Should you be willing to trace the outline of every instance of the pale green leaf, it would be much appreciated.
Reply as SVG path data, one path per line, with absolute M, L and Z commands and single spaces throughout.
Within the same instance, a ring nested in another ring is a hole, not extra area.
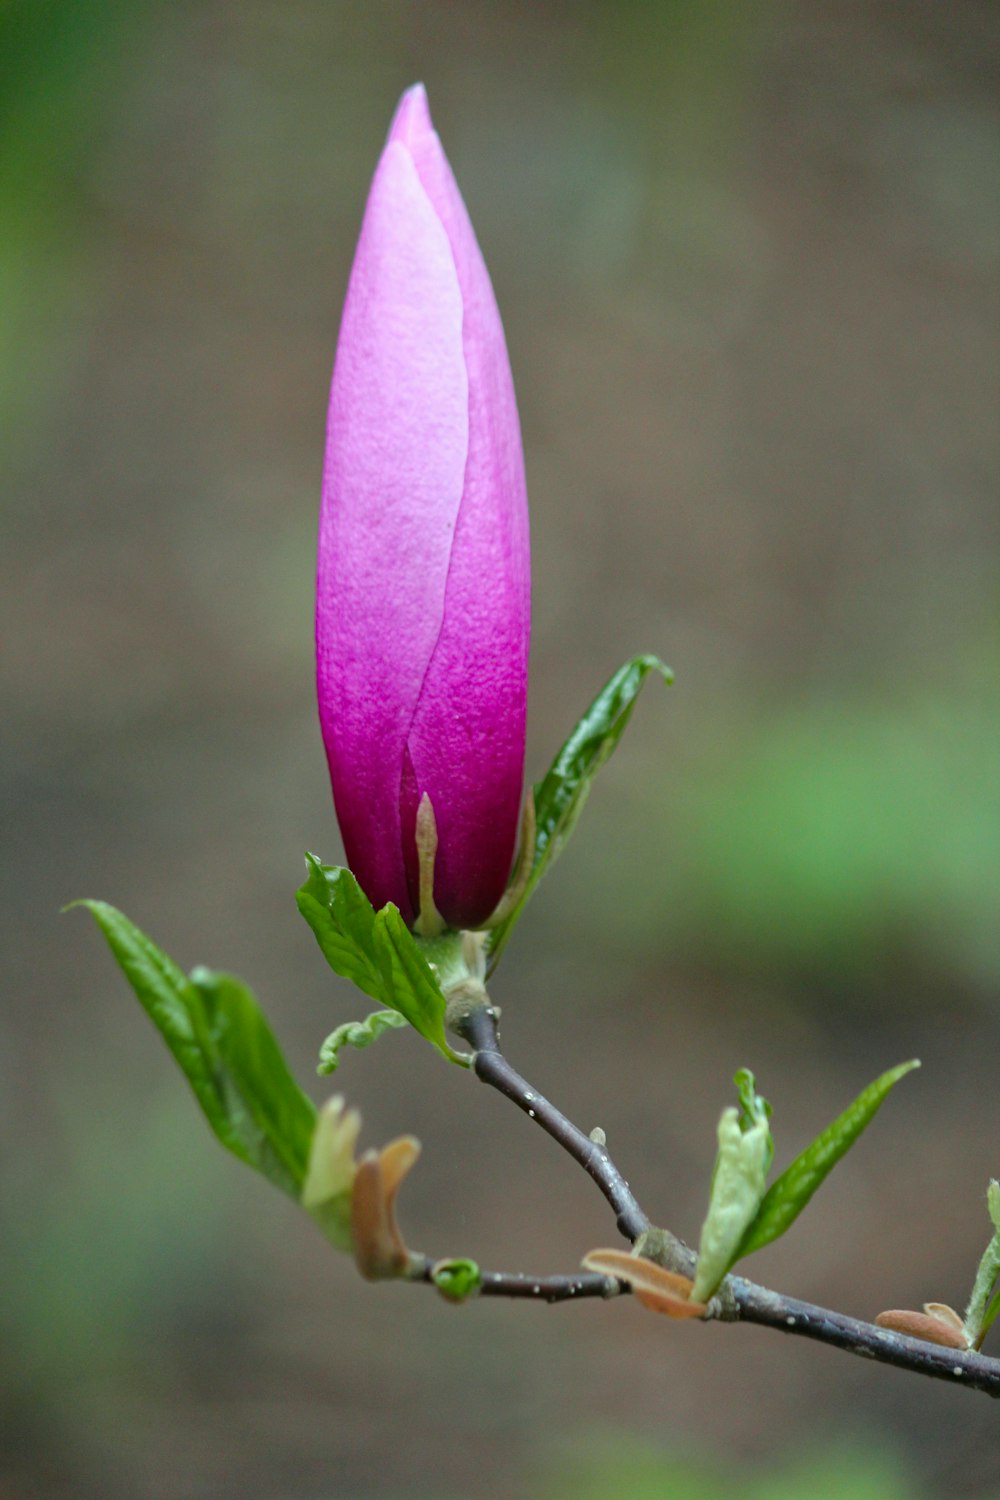
M 752 1222 L 764 1196 L 767 1174 L 773 1150 L 767 1111 L 753 1091 L 753 1075 L 745 1072 L 736 1076 L 747 1085 L 741 1089 L 745 1112 L 749 1103 L 752 1116 L 732 1106 L 723 1111 L 718 1128 L 718 1151 L 712 1177 L 709 1208 L 701 1230 L 698 1258 L 691 1295 L 692 1302 L 705 1302 L 713 1294 L 731 1266 L 748 1225 Z

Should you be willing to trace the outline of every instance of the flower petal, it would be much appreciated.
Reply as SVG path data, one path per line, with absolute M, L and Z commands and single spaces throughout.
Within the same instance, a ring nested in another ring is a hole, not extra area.
M 406 140 L 422 183 L 446 231 L 454 257 L 463 305 L 462 345 L 468 376 L 468 448 L 461 504 L 452 547 L 441 628 L 407 738 L 413 777 L 405 780 L 401 830 L 412 896 L 415 891 L 416 866 L 411 854 L 416 807 L 425 792 L 435 808 L 439 838 L 434 895 L 442 915 L 453 925 L 474 927 L 486 919 L 502 896 L 514 854 L 523 777 L 530 611 L 530 557 L 525 476 L 516 401 L 502 325 L 490 279 L 461 195 L 432 124 L 421 87 L 404 95 L 389 139 Z
M 501 320 L 474 231 L 433 125 L 421 85 L 400 102 L 372 187 L 345 307 L 331 396 L 317 591 L 318 690 L 335 800 L 349 863 L 375 906 L 393 899 L 409 922 L 418 908 L 419 874 L 415 843 L 416 811 L 424 794 L 431 798 L 439 836 L 434 886 L 437 906 L 451 926 L 476 926 L 486 919 L 502 896 L 513 857 L 523 776 L 530 601 L 528 520 L 519 424 Z
M 344 309 L 330 400 L 317 584 L 317 670 L 321 723 L 348 861 L 375 907 L 394 899 L 410 920 L 399 823 L 400 787 L 406 740 L 443 618 L 445 590 L 464 481 L 468 444 L 468 384 L 462 340 L 463 302 L 449 241 L 404 144 L 389 140 L 372 185 Z

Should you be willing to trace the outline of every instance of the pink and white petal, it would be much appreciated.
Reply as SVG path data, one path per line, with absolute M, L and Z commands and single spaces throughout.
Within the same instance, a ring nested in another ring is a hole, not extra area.
M 413 154 L 419 176 L 446 229 L 455 260 L 464 308 L 462 340 L 469 381 L 469 439 L 462 505 L 455 533 L 442 628 L 407 740 L 414 772 L 403 813 L 404 850 L 413 889 L 416 862 L 408 855 L 418 796 L 428 792 L 437 812 L 439 841 L 435 888 L 437 903 L 446 920 L 468 926 L 484 921 L 501 896 L 513 857 L 522 788 L 530 612 L 530 564 L 527 502 L 519 421 L 504 334 L 490 279 L 461 195 L 431 122 L 423 90 L 418 86 L 403 97 L 390 138 L 405 140 Z
M 349 863 L 375 906 L 394 899 L 409 917 L 400 828 L 400 788 L 407 737 L 444 618 L 446 586 L 463 491 L 468 450 L 468 379 L 463 340 L 463 301 L 451 246 L 405 146 L 389 141 L 373 181 L 345 305 L 330 401 L 317 579 L 317 671 L 321 719 L 337 809 Z

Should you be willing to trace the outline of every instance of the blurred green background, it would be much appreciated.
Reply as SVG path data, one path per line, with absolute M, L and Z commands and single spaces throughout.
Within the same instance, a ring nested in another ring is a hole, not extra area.
M 308 1088 L 320 1038 L 365 1007 L 328 972 L 292 901 L 304 848 L 340 857 L 311 692 L 311 587 L 326 396 L 342 297 L 368 183 L 399 92 L 421 77 L 491 266 L 518 386 L 533 512 L 535 610 L 529 774 L 536 778 L 584 704 L 622 658 L 653 649 L 678 671 L 669 695 L 649 687 L 556 875 L 537 897 L 495 983 L 510 1056 L 587 1128 L 598 1123 L 653 1215 L 691 1238 L 704 1209 L 715 1122 L 737 1065 L 751 1065 L 774 1106 L 779 1167 L 878 1071 L 912 1054 L 925 1059 L 793 1232 L 747 1268 L 786 1291 L 859 1313 L 965 1298 L 986 1233 L 984 1186 L 1000 1170 L 997 1090 L 1000 879 L 997 274 L 1000 257 L 1000 16 L 991 0 L 772 3 L 243 0 L 6 0 L 0 7 L 0 351 L 5 979 L 0 1019 L 2 1500 L 389 1499 L 813 1496 L 849 1500 L 996 1495 L 1000 1443 L 990 1402 L 759 1330 L 675 1327 L 630 1306 L 446 1308 L 427 1292 L 364 1286 L 290 1207 L 212 1144 L 179 1076 L 83 916 L 57 910 L 80 894 L 116 901 L 186 965 L 203 960 L 250 979 Z M 529 1126 L 410 1036 L 347 1059 L 337 1082 L 364 1111 L 366 1144 L 408 1129 L 426 1148 L 401 1205 L 410 1243 L 503 1268 L 566 1269 L 613 1233 L 601 1200 Z

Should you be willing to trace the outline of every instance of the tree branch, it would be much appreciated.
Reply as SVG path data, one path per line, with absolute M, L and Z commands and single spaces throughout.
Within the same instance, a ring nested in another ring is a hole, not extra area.
M 851 1353 L 920 1374 L 969 1386 L 1000 1400 L 1000 1360 L 974 1352 L 944 1347 L 905 1335 L 771 1291 L 740 1277 L 731 1276 L 729 1280 L 737 1310 L 735 1319 L 818 1340 Z
M 475 1051 L 474 1066 L 477 1076 L 509 1099 L 553 1138 L 594 1180 L 614 1211 L 620 1234 L 633 1243 L 651 1224 L 605 1148 L 596 1143 L 571 1122 L 512 1067 L 499 1048 L 496 1011 L 492 1006 L 471 1011 L 456 1028 Z
M 536 1301 L 552 1304 L 572 1300 L 595 1298 L 608 1299 L 620 1294 L 628 1294 L 630 1289 L 612 1277 L 592 1272 L 580 1271 L 573 1274 L 559 1274 L 531 1276 L 521 1272 L 516 1273 L 480 1270 L 480 1283 L 473 1295 Z M 433 1268 L 436 1263 L 428 1257 L 411 1255 L 406 1279 L 433 1284 Z
M 1000 1398 L 1000 1360 L 974 1352 L 944 1347 L 892 1331 L 770 1290 L 741 1277 L 729 1276 L 709 1305 L 709 1317 L 723 1321 L 753 1323 L 813 1339 L 845 1351 L 918 1374 L 950 1381 Z M 593 1178 L 615 1213 L 617 1225 L 623 1237 L 669 1269 L 691 1277 L 696 1259 L 691 1249 L 669 1233 L 655 1229 L 604 1146 L 596 1144 L 521 1076 L 507 1061 L 499 1047 L 496 1010 L 485 1006 L 463 1018 L 457 1029 L 474 1050 L 475 1075 L 512 1101 L 550 1136 Z M 526 1296 L 537 1300 L 560 1301 L 582 1296 L 607 1296 L 610 1278 L 583 1274 L 576 1277 L 529 1278 L 503 1273 L 484 1273 L 482 1295 Z

